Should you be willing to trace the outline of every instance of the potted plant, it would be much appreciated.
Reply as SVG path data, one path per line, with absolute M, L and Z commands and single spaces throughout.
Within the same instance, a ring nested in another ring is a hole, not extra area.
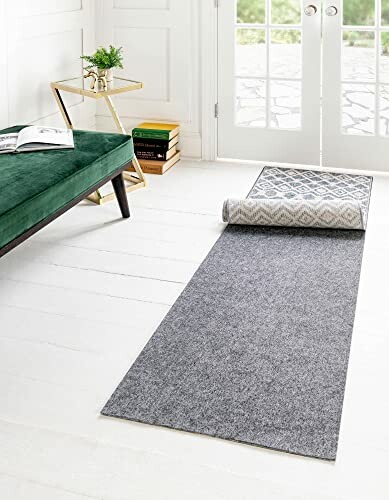
M 123 68 L 123 62 L 122 47 L 116 48 L 110 45 L 108 49 L 104 47 L 100 47 L 96 50 L 94 54 L 89 56 L 87 55 L 81 56 L 81 59 L 87 62 L 89 64 L 85 69 L 89 70 L 95 67 L 99 76 L 104 76 L 107 82 L 112 82 L 113 78 L 113 68 Z

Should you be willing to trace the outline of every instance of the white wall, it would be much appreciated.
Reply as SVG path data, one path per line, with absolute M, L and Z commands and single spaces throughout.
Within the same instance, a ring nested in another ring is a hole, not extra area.
M 37 122 L 62 126 L 63 122 L 50 91 L 49 82 L 81 75 L 82 67 L 79 55 L 92 53 L 96 46 L 112 44 L 122 46 L 125 54 L 125 69 L 120 73 L 124 76 L 144 82 L 144 89 L 113 98 L 127 130 L 144 120 L 178 121 L 181 126 L 181 149 L 184 156 L 201 158 L 201 92 L 200 69 L 200 0 L 0 0 L 0 127 L 11 125 Z M 98 102 L 97 108 L 94 100 L 63 93 L 64 101 L 70 106 L 70 113 L 75 126 L 81 128 L 91 128 L 96 124 L 97 129 L 111 131 L 116 130 L 104 102 Z M 214 0 L 202 0 L 211 4 Z
M 201 146 L 199 46 L 199 0 L 97 0 L 96 31 L 96 45 L 107 45 L 111 43 L 118 46 L 123 46 L 125 57 L 125 70 L 116 73 L 132 79 L 144 82 L 144 89 L 116 96 L 115 103 L 126 127 L 130 129 L 142 120 L 177 121 L 181 126 L 181 149 L 184 155 L 190 157 L 201 157 Z M 97 127 L 108 130 L 113 130 L 112 122 L 102 101 L 97 107 Z
M 94 0 L 20 0 L 14 1 L 0 0 L 0 128 L 16 124 L 28 124 L 36 122 L 64 126 L 49 85 L 50 81 L 69 78 L 76 75 L 81 75 L 82 67 L 79 57 L 82 52 L 91 52 L 95 45 L 95 23 Z M 79 96 L 64 96 L 65 101 L 70 107 L 70 113 L 76 125 L 85 128 L 93 128 L 95 120 L 95 103 L 91 100 L 83 102 L 83 98 Z

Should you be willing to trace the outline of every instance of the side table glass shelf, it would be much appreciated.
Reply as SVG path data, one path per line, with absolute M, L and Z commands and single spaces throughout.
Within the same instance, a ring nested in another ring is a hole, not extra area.
M 124 78 L 114 77 L 113 81 L 109 82 L 106 90 L 98 89 L 95 91 L 89 88 L 89 81 L 81 77 L 52 82 L 50 83 L 51 88 L 66 125 L 70 129 L 74 128 L 68 112 L 63 101 L 60 91 L 76 94 L 95 99 L 104 99 L 112 116 L 118 131 L 123 134 L 127 133 L 119 117 L 112 100 L 111 96 L 143 88 L 144 83 Z M 123 178 L 131 184 L 126 184 L 126 191 L 130 192 L 147 186 L 146 179 L 137 159 L 135 155 L 131 166 L 135 169 L 136 176 L 127 171 L 123 172 Z M 98 191 L 87 198 L 98 204 L 102 204 L 115 199 L 115 193 L 110 193 L 104 196 Z

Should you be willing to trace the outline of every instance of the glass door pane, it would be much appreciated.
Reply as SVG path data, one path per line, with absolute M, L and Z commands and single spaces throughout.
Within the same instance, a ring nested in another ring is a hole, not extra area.
M 300 0 L 275 0 L 271 2 L 247 0 L 237 0 L 235 41 L 236 115 L 236 124 L 242 126 L 263 127 L 294 130 L 301 128 L 301 90 L 302 68 L 302 39 L 301 6 Z M 265 23 L 271 17 L 273 23 Z M 290 30 L 289 25 L 297 26 Z

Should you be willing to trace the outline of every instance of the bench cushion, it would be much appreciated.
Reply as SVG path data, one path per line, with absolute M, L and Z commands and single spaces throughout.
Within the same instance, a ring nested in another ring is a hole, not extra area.
M 75 150 L 67 150 L 48 151 L 12 154 L 0 154 L 0 248 L 55 212 L 133 159 L 134 155 L 133 142 L 130 136 L 124 135 L 75 130 L 74 134 Z M 24 126 L 19 126 L 0 130 L 0 134 L 20 131 Z

